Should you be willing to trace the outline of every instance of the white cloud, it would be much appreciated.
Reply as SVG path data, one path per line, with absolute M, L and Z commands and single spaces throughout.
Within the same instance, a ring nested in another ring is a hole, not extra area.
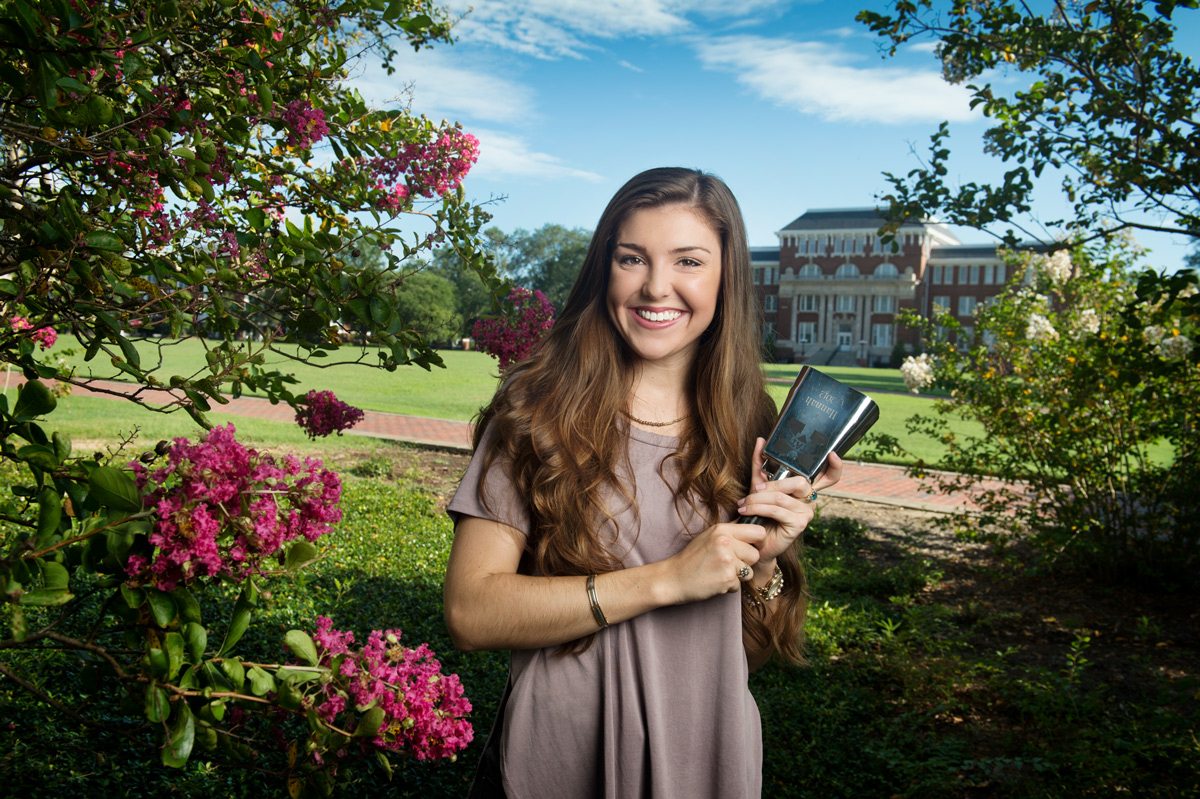
M 461 40 L 497 46 L 539 58 L 583 58 L 587 52 L 598 49 L 596 45 L 585 42 L 587 38 L 631 38 L 681 33 L 693 28 L 687 16 L 696 14 L 712 17 L 736 17 L 786 2 L 786 0 L 743 0 L 732 9 L 726 0 L 585 0 L 449 0 L 448 7 L 456 13 L 465 15 L 455 28 L 455 36 Z
M 618 65 L 624 68 L 634 72 L 641 73 L 644 71 L 643 69 L 634 65 L 629 62 L 624 60 L 618 61 Z
M 749 36 L 736 36 L 702 41 L 697 44 L 698 56 L 707 68 L 735 73 L 738 80 L 762 97 L 781 105 L 831 121 L 873 122 L 887 124 L 949 120 L 958 121 L 978 118 L 969 108 L 969 91 L 946 83 L 939 72 L 890 66 L 862 67 L 849 63 L 862 58 L 838 47 L 816 42 L 804 42 Z
M 408 49 L 398 52 L 393 62 L 397 70 L 390 77 L 373 64 L 354 84 L 370 105 L 377 106 L 399 102 L 403 104 L 410 100 L 413 111 L 433 119 L 470 120 L 498 123 L 508 123 L 526 120 L 533 114 L 534 100 L 532 91 L 523 85 L 509 81 L 482 67 L 456 64 L 447 51 L 425 50 L 417 54 Z
M 473 176 L 494 180 L 513 178 L 568 179 L 580 179 L 592 182 L 601 182 L 605 180 L 601 175 L 564 165 L 559 158 L 543 153 L 531 151 L 525 140 L 506 132 L 483 130 L 472 130 L 480 141 L 480 153 L 478 161 L 472 172 Z

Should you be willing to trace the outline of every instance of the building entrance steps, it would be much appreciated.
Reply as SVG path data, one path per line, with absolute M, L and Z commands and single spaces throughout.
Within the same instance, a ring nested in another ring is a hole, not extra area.
M 842 479 L 836 487 L 820 492 L 825 496 L 896 505 L 917 509 L 948 512 L 974 507 L 971 496 L 963 493 L 933 493 L 922 490 L 921 482 L 907 475 L 903 466 L 857 462 L 851 459 L 846 462 Z M 472 426 L 469 422 L 364 410 L 364 419 L 346 434 L 408 442 L 419 445 L 470 451 Z M 294 412 L 286 403 L 271 404 L 267 399 L 244 396 L 230 399 L 228 404 L 214 407 L 213 412 L 286 422 L 294 421 Z M 73 394 L 113 398 L 136 389 L 132 384 L 96 380 L 93 391 L 75 386 Z M 996 482 L 983 489 L 999 487 L 1000 483 Z

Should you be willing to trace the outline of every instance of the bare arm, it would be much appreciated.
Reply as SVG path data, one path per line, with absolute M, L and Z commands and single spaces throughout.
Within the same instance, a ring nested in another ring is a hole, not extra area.
M 524 544 L 524 535 L 512 526 L 465 515 L 457 523 L 444 588 L 444 605 L 448 629 L 456 646 L 464 650 L 537 648 L 564 644 L 599 630 L 586 593 L 586 576 L 539 577 L 516 574 Z M 596 597 L 609 624 L 616 624 L 659 607 L 705 599 L 716 594 L 739 590 L 738 569 L 756 563 L 764 529 L 757 525 L 718 524 L 706 529 L 678 554 L 664 561 L 599 575 L 595 582 Z

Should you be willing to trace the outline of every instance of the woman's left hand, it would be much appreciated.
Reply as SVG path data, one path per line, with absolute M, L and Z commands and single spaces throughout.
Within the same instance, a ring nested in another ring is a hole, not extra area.
M 772 561 L 794 544 L 812 520 L 814 513 L 814 503 L 809 499 L 812 494 L 836 484 L 841 479 L 843 460 L 835 453 L 830 453 L 826 467 L 813 483 L 799 475 L 772 482 L 764 470 L 764 455 L 765 439 L 759 437 L 756 442 L 752 466 L 751 493 L 739 502 L 738 513 L 743 516 L 759 516 L 765 520 L 766 537 L 760 546 L 760 563 Z

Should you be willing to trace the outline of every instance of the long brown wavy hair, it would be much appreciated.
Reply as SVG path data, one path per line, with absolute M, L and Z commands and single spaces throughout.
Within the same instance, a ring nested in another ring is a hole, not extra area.
M 676 497 L 696 509 L 709 525 L 728 518 L 738 499 L 747 493 L 755 436 L 767 436 L 775 418 L 775 405 L 766 392 L 760 361 L 761 312 L 753 293 L 746 232 L 737 200 L 720 178 L 689 168 L 655 168 L 635 176 L 616 193 L 602 214 L 575 283 L 551 331 L 531 357 L 511 367 L 491 403 L 478 415 L 473 444 L 480 447 L 486 430 L 495 430 L 485 457 L 485 473 L 498 460 L 504 464 L 519 495 L 525 498 L 533 529 L 526 550 L 541 574 L 580 575 L 613 571 L 623 566 L 598 534 L 602 520 L 614 517 L 604 498 L 614 489 L 632 503 L 631 491 L 618 478 L 617 467 L 624 455 L 627 436 L 620 415 L 627 407 L 637 360 L 610 320 L 606 302 L 613 250 L 620 225 L 636 210 L 672 205 L 685 206 L 702 215 L 720 237 L 722 258 L 718 304 L 712 322 L 700 338 L 687 399 L 691 415 L 676 457 L 681 469 Z M 743 630 L 761 646 L 772 642 L 783 657 L 798 663 L 806 604 L 804 576 L 796 551 L 780 559 L 787 587 L 768 625 L 760 607 L 744 602 Z M 480 501 L 488 502 L 481 480 Z

